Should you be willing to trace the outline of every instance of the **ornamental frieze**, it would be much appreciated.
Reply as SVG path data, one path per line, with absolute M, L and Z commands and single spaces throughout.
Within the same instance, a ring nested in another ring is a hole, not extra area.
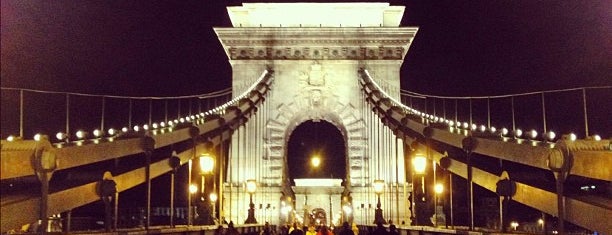
M 332 44 L 336 45 L 340 44 L 359 45 L 369 44 L 384 45 L 388 45 L 392 44 L 399 45 L 405 45 L 410 43 L 410 40 L 403 39 L 393 40 L 385 39 L 387 40 L 381 40 L 365 39 L 367 40 L 360 39 L 356 40 L 342 39 L 327 39 L 305 40 L 263 40 L 249 39 L 245 40 L 235 39 L 229 39 L 225 40 L 222 40 L 222 43 L 226 45 L 238 46 L 243 45 L 300 45 L 307 44 L 311 45 L 324 44 Z
M 306 60 L 310 59 L 315 60 L 402 60 L 405 53 L 405 48 L 400 46 L 395 47 L 310 47 L 288 47 L 284 48 L 260 47 L 229 47 L 228 54 L 232 60 Z

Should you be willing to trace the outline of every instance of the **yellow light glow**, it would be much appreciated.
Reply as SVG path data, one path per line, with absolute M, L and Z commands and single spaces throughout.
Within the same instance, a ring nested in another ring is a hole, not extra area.
M 416 174 L 423 174 L 425 171 L 427 164 L 427 160 L 425 156 L 421 154 L 417 154 L 412 160 L 412 164 Z
M 529 135 L 531 139 L 535 139 L 536 138 L 538 134 L 536 130 L 532 129 L 529 133 Z
M 82 139 L 86 137 L 86 133 L 84 131 L 80 130 L 79 129 L 76 133 L 76 137 L 79 139 Z
M 379 194 L 383 192 L 384 186 L 384 180 L 374 180 L 373 185 L 375 193 Z
M 194 194 L 198 192 L 198 188 L 197 185 L 193 184 L 190 184 L 189 187 L 189 192 L 192 194 Z
M 93 134 L 95 137 L 99 137 L 103 134 L 102 133 L 99 129 L 95 129 L 93 132 Z
M 441 184 L 439 183 L 434 186 L 434 190 L 436 194 L 440 194 L 443 193 L 444 189 L 444 186 Z
M 61 141 L 62 140 L 63 140 L 67 137 L 64 133 L 60 132 L 59 131 L 56 135 L 56 138 Z
M 34 135 L 33 139 L 36 141 L 40 141 L 42 137 L 42 135 L 38 133 Z
M 318 167 L 320 165 L 321 161 L 320 157 L 316 155 L 311 158 L 311 163 L 313 167 Z
M 513 220 L 510 224 L 514 231 L 515 230 L 516 230 L 519 225 L 518 222 L 514 221 Z
M 352 213 L 352 208 L 350 206 L 346 205 L 344 205 L 343 208 L 343 210 L 345 214 L 349 214 Z
M 255 180 L 251 179 L 246 181 L 246 189 L 248 193 L 253 193 L 255 192 L 257 187 L 256 182 Z
M 517 129 L 514 131 L 515 137 L 521 137 L 523 133 L 523 131 L 521 129 Z
M 210 199 L 213 203 L 217 201 L 218 197 L 216 193 L 211 193 L 209 196 Z
M 211 173 L 214 167 L 214 159 L 210 154 L 206 153 L 200 156 L 199 161 L 200 165 L 201 173 Z

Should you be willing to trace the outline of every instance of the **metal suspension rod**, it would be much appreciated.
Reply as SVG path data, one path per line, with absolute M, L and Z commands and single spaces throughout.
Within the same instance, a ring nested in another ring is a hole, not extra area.
M 436 98 L 433 98 L 433 115 L 436 116 Z
M 454 106 L 454 119 L 455 123 L 457 123 L 458 113 L 458 100 L 455 99 Z
M 584 88 L 582 89 L 583 105 L 584 118 L 585 126 L 585 136 L 588 137 L 589 135 L 588 119 L 587 110 L 586 92 L 586 88 Z
M 103 133 L 104 132 L 105 116 L 105 98 L 106 97 L 102 96 L 102 100 L 101 117 L 100 129 Z
M 446 104 L 445 99 L 442 99 L 443 103 L 443 118 L 446 119 Z
M 168 100 L 166 99 L 164 103 L 165 103 L 164 106 L 164 122 L 168 122 Z
M 487 97 L 487 127 L 490 128 L 491 126 L 491 118 L 490 103 L 490 99 L 491 98 Z
M 66 120 L 65 125 L 66 123 L 65 130 L 67 135 L 69 135 L 70 127 L 69 129 L 70 125 L 69 117 L 70 115 L 70 94 L 66 94 Z
M 514 97 L 511 97 L 511 108 L 512 124 L 512 130 L 516 130 L 515 114 L 514 103 Z
M 543 135 L 545 135 L 547 131 L 546 111 L 545 100 L 545 94 L 543 91 L 541 94 L 541 100 L 542 106 L 541 104 L 542 109 L 542 113 L 543 127 Z
M 149 116 L 148 121 L 148 125 L 151 125 L 152 121 L 152 101 L 153 103 L 152 99 L 149 99 L 149 108 L 148 112 Z
M 473 120 L 472 105 L 472 100 L 470 97 L 469 102 L 469 118 L 470 128 L 471 128 L 472 123 L 473 125 Z
M 177 99 L 177 118 L 178 120 L 181 116 L 181 100 L 179 99 Z
M 128 128 L 131 128 L 132 126 L 132 108 L 133 104 L 131 99 L 129 99 L 128 117 Z
M 23 138 L 24 136 L 24 91 L 22 88 L 20 91 L 20 111 L 19 132 L 19 136 Z

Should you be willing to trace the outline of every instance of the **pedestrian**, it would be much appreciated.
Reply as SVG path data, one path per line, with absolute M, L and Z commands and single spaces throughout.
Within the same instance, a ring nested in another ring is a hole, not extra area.
M 315 235 L 317 234 L 317 230 L 316 232 L 314 225 L 310 225 L 308 228 L 308 229 L 305 234 L 306 235 Z
M 317 235 L 333 235 L 333 232 L 331 230 L 330 231 L 326 225 L 321 225 L 321 226 L 318 232 L 317 231 Z
M 344 222 L 341 229 L 340 230 L 339 235 L 355 235 L 348 223 L 349 222 Z
M 399 232 L 394 224 L 391 224 L 389 227 L 389 235 L 399 235 Z
M 224 229 L 222 225 L 218 225 L 217 229 L 214 231 L 214 235 L 224 235 Z
M 260 233 L 260 235 L 274 235 L 274 233 L 271 228 L 269 222 L 265 222 L 264 228 L 263 229 Z
M 229 222 L 228 227 L 226 231 L 225 235 L 240 235 L 239 231 L 234 227 L 234 225 L 233 221 L 229 220 L 231 221 Z
M 304 235 L 304 231 L 299 227 L 297 222 L 294 222 L 291 232 L 290 231 L 289 235 Z
M 372 235 L 388 235 L 388 231 L 386 229 L 383 225 L 382 222 L 377 222 L 377 226 L 375 230 L 372 233 Z
M 352 230 L 354 234 L 355 235 L 359 235 L 359 229 L 354 221 L 352 224 Z

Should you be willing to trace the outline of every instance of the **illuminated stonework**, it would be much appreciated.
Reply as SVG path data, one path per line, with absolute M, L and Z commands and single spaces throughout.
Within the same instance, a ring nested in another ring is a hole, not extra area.
M 245 3 L 240 6 L 228 7 L 228 13 L 234 27 L 398 27 L 404 12 L 404 6 L 392 6 L 388 3 L 377 3 L 268 3 Z
M 399 100 L 400 90 L 399 72 L 404 58 L 417 31 L 417 27 L 398 27 L 404 11 L 404 6 L 391 6 L 387 3 L 300 3 L 296 4 L 276 3 L 257 3 L 227 8 L 234 27 L 226 28 L 214 28 L 232 67 L 234 94 L 240 94 L 248 88 L 265 68 L 274 69 L 274 80 L 271 94 L 267 97 L 263 108 L 266 118 L 263 122 L 250 121 L 233 134 L 229 162 L 230 168 L 226 176 L 227 190 L 233 190 L 229 207 L 242 208 L 248 196 L 239 189 L 241 184 L 250 178 L 257 178 L 261 190 L 266 191 L 262 197 L 264 201 L 277 202 L 281 191 L 287 189 L 287 143 L 293 130 L 303 122 L 325 120 L 338 128 L 346 143 L 347 175 L 342 177 L 351 188 L 354 203 L 370 205 L 377 202 L 367 200 L 375 198 L 370 188 L 373 180 L 378 179 L 403 187 L 406 178 L 404 166 L 402 142 L 381 136 L 392 136 L 392 132 L 385 128 L 366 105 L 358 80 L 359 68 L 366 68 L 388 94 Z M 393 200 L 383 202 L 404 208 L 408 208 L 400 198 L 408 198 L 401 190 L 389 188 L 395 195 Z M 405 221 L 410 213 L 403 209 L 400 213 Z M 398 161 L 394 166 L 388 165 L 397 154 Z M 233 221 L 242 221 L 242 217 L 232 215 Z M 259 147 L 263 145 L 263 154 L 259 155 Z
M 305 28 L 290 28 L 279 27 L 275 28 L 215 28 L 228 57 L 233 60 L 301 60 L 305 59 L 320 60 L 403 60 L 411 42 L 416 33 L 416 28 Z

